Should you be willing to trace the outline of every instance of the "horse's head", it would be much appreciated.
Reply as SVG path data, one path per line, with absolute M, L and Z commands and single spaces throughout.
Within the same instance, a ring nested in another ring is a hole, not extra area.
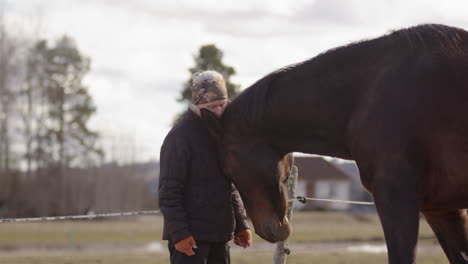
M 284 240 L 289 236 L 291 229 L 289 222 L 285 216 L 287 209 L 287 181 L 292 164 L 292 156 L 282 154 L 276 151 L 264 141 L 264 139 L 253 136 L 244 136 L 240 138 L 234 129 L 230 127 L 225 130 L 220 120 L 207 111 L 202 111 L 202 116 L 212 135 L 218 140 L 222 166 L 226 175 L 233 181 L 241 196 L 248 215 L 253 223 L 256 233 L 266 240 L 272 242 Z

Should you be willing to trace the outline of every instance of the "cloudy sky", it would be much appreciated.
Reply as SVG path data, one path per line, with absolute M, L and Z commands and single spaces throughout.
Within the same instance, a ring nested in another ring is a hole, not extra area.
M 214 43 L 225 52 L 224 62 L 236 68 L 237 74 L 233 80 L 244 88 L 271 71 L 286 65 L 310 58 L 325 50 L 357 40 L 379 36 L 391 30 L 423 23 L 441 23 L 468 29 L 468 1 L 464 0 L 314 0 L 227 0 L 16 0 L 0 0 L 0 13 L 6 23 L 28 29 L 39 26 L 42 36 L 53 40 L 64 34 L 74 37 L 81 51 L 92 58 L 92 70 L 86 80 L 99 111 L 90 125 L 105 135 L 112 135 L 114 143 L 135 149 L 137 160 L 157 159 L 162 141 L 169 130 L 174 115 L 182 110 L 182 105 L 176 101 L 183 83 L 189 76 L 187 69 L 193 65 L 192 57 L 201 45 Z

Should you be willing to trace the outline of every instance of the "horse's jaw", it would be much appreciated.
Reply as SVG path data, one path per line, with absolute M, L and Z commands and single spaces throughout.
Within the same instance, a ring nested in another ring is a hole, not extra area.
M 272 222 L 274 221 L 263 223 L 260 225 L 255 225 L 255 223 L 254 222 L 255 231 L 260 237 L 267 241 L 272 243 L 276 243 L 280 241 L 283 241 L 287 239 L 291 233 L 292 229 L 286 217 L 282 222 Z

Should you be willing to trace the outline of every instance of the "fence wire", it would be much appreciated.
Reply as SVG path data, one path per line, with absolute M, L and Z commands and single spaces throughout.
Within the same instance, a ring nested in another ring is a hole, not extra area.
M 297 200 L 302 203 L 305 203 L 310 200 L 313 201 L 336 202 L 339 203 L 355 204 L 360 205 L 374 205 L 374 203 L 372 202 L 357 201 L 343 200 L 331 199 L 317 198 L 305 197 L 301 196 L 297 196 L 294 200 L 293 198 L 292 201 Z
M 158 209 L 153 211 L 144 211 L 132 212 L 116 213 L 94 214 L 83 215 L 65 216 L 45 217 L 23 218 L 10 218 L 0 219 L 0 223 L 9 222 L 25 222 L 46 221 L 69 220 L 87 219 L 91 219 L 107 217 L 135 216 L 136 215 L 159 214 L 160 212 Z M 372 202 L 355 201 L 341 200 L 330 199 L 316 198 L 298 196 L 296 198 L 288 201 L 296 201 L 296 200 L 300 202 L 305 203 L 310 200 L 313 201 L 317 201 L 334 202 L 351 204 L 366 205 L 374 205 L 374 203 Z
M 66 216 L 46 217 L 24 218 L 14 218 L 0 219 L 0 223 L 5 222 L 25 222 L 46 221 L 69 220 L 88 219 L 92 219 L 106 217 L 132 216 L 137 215 L 157 214 L 161 211 L 157 210 L 155 211 L 144 211 L 132 212 L 116 213 L 94 214 L 82 215 Z

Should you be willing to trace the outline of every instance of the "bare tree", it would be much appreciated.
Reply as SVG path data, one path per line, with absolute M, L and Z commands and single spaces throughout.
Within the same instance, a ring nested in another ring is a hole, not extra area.
M 142 147 L 137 145 L 131 135 L 119 133 L 110 133 L 105 141 L 98 143 L 99 135 L 88 127 L 88 120 L 97 111 L 87 88 L 82 81 L 90 68 L 90 59 L 81 53 L 72 39 L 67 37 L 62 37 L 52 44 L 45 40 L 36 40 L 20 34 L 13 36 L 4 25 L 0 23 L 0 215 L 12 217 L 82 213 L 91 208 L 101 212 L 132 210 L 150 209 L 155 202 L 148 186 L 148 176 L 158 172 L 146 169 L 146 164 L 135 164 Z M 104 163 L 103 152 L 99 144 L 108 151 L 108 163 Z
M 82 80 L 89 70 L 90 59 L 82 55 L 71 38 L 64 36 L 53 45 L 49 45 L 47 41 L 39 41 L 31 51 L 30 57 L 28 82 L 32 83 L 37 91 L 39 100 L 37 109 L 37 123 L 35 140 L 37 169 L 45 171 L 47 176 L 52 176 L 60 198 L 58 213 L 66 213 L 68 208 L 73 204 L 71 197 L 70 185 L 68 181 L 67 174 L 69 168 L 79 166 L 90 159 L 93 154 L 98 161 L 101 151 L 95 146 L 99 135 L 88 128 L 89 118 L 95 113 L 96 109 L 88 92 L 87 87 L 83 85 Z M 29 92 L 33 92 L 31 84 Z M 29 148 L 31 152 L 32 143 Z
M 7 200 L 13 200 L 17 198 L 18 191 L 20 186 L 19 181 L 19 159 L 18 154 L 14 147 L 17 139 L 15 131 L 15 104 L 16 92 L 15 88 L 18 84 L 21 77 L 21 63 L 19 51 L 21 44 L 18 40 L 12 37 L 6 29 L 5 25 L 0 20 L 0 185 L 0 201 L 2 204 Z

